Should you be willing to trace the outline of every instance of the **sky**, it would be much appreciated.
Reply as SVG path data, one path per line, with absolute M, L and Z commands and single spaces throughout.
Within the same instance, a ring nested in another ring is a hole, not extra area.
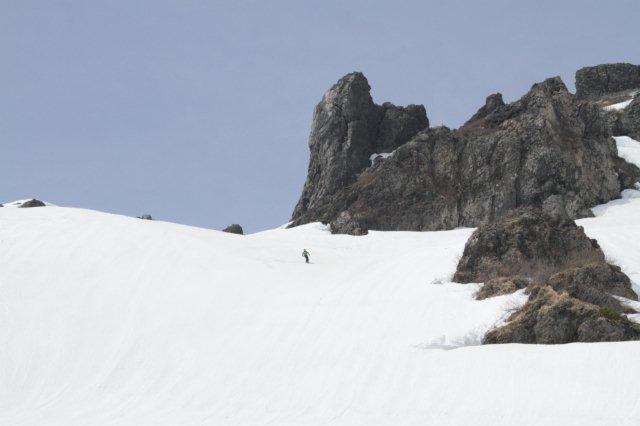
M 309 154 L 307 142 L 313 110 L 323 93 L 344 74 L 361 70 L 368 78 L 376 103 L 424 104 L 432 125 L 459 126 L 481 106 L 489 93 L 501 92 L 507 102 L 520 98 L 534 83 L 559 74 L 572 91 L 575 71 L 583 66 L 612 62 L 640 63 L 638 36 L 639 1 L 357 1 L 270 1 L 114 0 L 108 1 L 0 0 L 0 202 L 36 197 L 56 204 L 135 216 L 148 213 L 157 219 L 216 229 L 238 222 L 250 233 L 287 223 L 305 181 Z

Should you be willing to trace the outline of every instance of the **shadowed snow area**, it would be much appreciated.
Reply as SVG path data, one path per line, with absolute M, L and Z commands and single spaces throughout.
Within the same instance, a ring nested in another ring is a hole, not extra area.
M 639 417 L 640 342 L 539 346 L 517 345 L 477 346 L 483 334 L 527 300 L 522 292 L 479 301 L 472 299 L 480 284 L 459 285 L 449 282 L 472 228 L 438 232 L 371 232 L 366 236 L 331 235 L 323 225 L 311 224 L 291 229 L 277 229 L 246 236 L 72 208 L 0 209 L 0 425 L 267 425 L 428 425 L 541 425 L 637 425 Z M 640 191 L 625 191 L 624 198 L 593 209 L 597 217 L 578 221 L 590 237 L 597 238 L 605 253 L 631 277 L 638 292 L 640 280 Z M 306 248 L 311 254 L 311 264 L 305 264 L 300 252 Z M 633 151 L 640 144 L 624 140 Z

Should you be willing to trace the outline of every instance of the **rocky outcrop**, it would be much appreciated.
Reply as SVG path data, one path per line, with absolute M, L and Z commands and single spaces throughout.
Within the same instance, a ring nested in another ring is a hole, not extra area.
M 352 217 L 350 213 L 346 211 L 344 211 L 334 220 L 330 224 L 330 230 L 332 234 L 345 234 L 357 236 L 366 235 L 368 232 L 367 226 L 356 219 L 357 218 Z
M 615 136 L 629 136 L 635 139 L 640 138 L 640 66 L 626 63 L 618 63 L 616 64 L 605 64 L 592 67 L 586 67 L 576 71 L 576 81 L 577 97 L 581 99 L 587 99 L 596 103 L 603 108 L 602 112 L 605 118 L 605 122 L 611 133 Z M 624 108 L 612 108 L 611 105 L 619 104 L 628 101 L 632 102 Z
M 491 279 L 501 277 L 525 276 L 538 280 L 543 280 L 559 271 L 596 262 L 604 262 L 604 255 L 596 241 L 587 237 L 582 227 L 577 226 L 573 220 L 550 215 L 537 208 L 528 207 L 513 210 L 496 222 L 479 227 L 468 240 L 454 276 L 454 281 L 463 283 L 474 282 L 485 282 Z
M 137 217 L 137 218 L 145 220 L 153 220 L 152 216 L 149 214 L 144 214 L 142 215 Z
M 233 224 L 227 227 L 222 230 L 224 232 L 236 234 L 243 235 L 243 228 L 238 224 Z
M 566 270 L 555 274 L 547 279 L 546 283 L 558 292 L 565 292 L 572 297 L 601 307 L 618 311 L 634 311 L 623 306 L 614 296 L 618 296 L 637 301 L 638 297 L 632 289 L 631 281 L 621 270 L 618 266 L 608 264 L 604 262 L 595 262 L 583 266 Z
M 301 199 L 293 214 L 292 226 L 315 221 L 331 223 L 345 210 L 369 229 L 388 230 L 435 230 L 489 223 L 514 208 L 522 206 L 543 206 L 550 211 L 572 218 L 590 216 L 590 207 L 618 197 L 623 185 L 617 176 L 620 166 L 615 145 L 598 106 L 593 103 L 580 101 L 567 90 L 560 78 L 552 78 L 536 85 L 518 101 L 505 106 L 499 94 L 490 96 L 474 118 L 457 130 L 440 127 L 421 131 L 408 142 L 382 145 L 396 150 L 387 158 L 370 164 L 369 156 L 381 146 L 376 136 L 376 112 L 369 95 L 369 87 L 362 74 L 350 74 L 330 89 L 316 109 L 310 142 L 311 156 L 308 179 Z M 417 132 L 426 118 L 411 129 Z M 410 123 L 410 113 L 403 114 Z
M 22 203 L 19 207 L 22 208 L 45 207 L 47 205 L 43 202 L 39 200 L 35 199 L 31 199 L 31 200 Z
M 614 136 L 629 136 L 636 140 L 640 140 L 640 92 L 635 94 L 630 104 L 621 110 L 607 111 L 604 112 L 607 123 L 611 131 Z
M 524 289 L 529 293 L 528 302 L 510 316 L 506 324 L 487 333 L 484 339 L 484 343 L 564 343 L 580 341 L 640 340 L 640 326 L 630 322 L 622 313 L 636 311 L 623 305 L 615 296 L 638 300 L 629 279 L 619 267 L 606 263 L 604 255 L 596 241 L 587 237 L 582 228 L 576 225 L 573 220 L 544 212 L 540 209 L 528 207 L 514 210 L 494 223 L 479 227 L 468 240 L 454 276 L 454 282 L 485 282 L 475 297 L 479 300 Z
M 618 135 L 626 135 L 631 137 L 636 140 L 640 140 L 640 93 L 637 93 L 631 103 L 621 112 L 617 126 Z
M 635 88 L 640 88 L 640 65 L 635 65 L 627 63 L 613 63 L 581 68 L 577 71 L 575 76 L 576 82 L 576 96 L 581 99 L 589 99 L 593 100 L 601 98 L 604 95 L 611 94 Z
M 371 154 L 391 152 L 406 142 L 429 125 L 424 106 L 412 105 L 405 108 L 386 103 L 382 105 L 376 105 L 371 98 L 369 83 L 362 73 L 354 72 L 343 77 L 325 93 L 321 102 L 316 106 L 309 139 L 310 159 L 308 174 L 302 194 L 293 214 L 294 220 L 304 217 L 312 217 L 314 210 L 331 202 L 332 198 L 337 193 L 356 181 L 360 173 L 370 165 Z
M 588 342 L 640 340 L 640 325 L 633 323 L 616 311 L 585 302 L 571 296 L 565 292 L 559 293 L 550 286 L 539 286 L 532 289 L 529 299 L 525 306 L 516 312 L 509 318 L 508 323 L 487 333 L 482 342 L 486 344 L 505 343 L 524 343 L 557 344 L 575 342 Z

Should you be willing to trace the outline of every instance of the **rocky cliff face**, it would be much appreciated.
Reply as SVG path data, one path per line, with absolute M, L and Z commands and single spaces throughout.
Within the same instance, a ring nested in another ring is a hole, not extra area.
M 325 93 L 322 100 L 315 109 L 309 141 L 309 147 L 311 152 L 307 178 L 302 194 L 293 214 L 293 219 L 314 216 L 308 213 L 329 202 L 335 194 L 356 181 L 360 172 L 371 164 L 370 158 L 373 154 L 390 153 L 429 125 L 425 108 L 420 105 L 410 105 L 406 107 L 399 107 L 389 103 L 378 105 L 372 101 L 369 83 L 362 73 L 354 72 L 343 77 Z
M 613 136 L 630 136 L 635 139 L 640 138 L 640 65 L 621 63 L 617 64 L 607 64 L 582 68 L 576 72 L 576 81 L 577 97 L 591 100 L 602 107 L 606 125 Z M 615 108 L 616 104 L 627 106 Z
M 555 213 L 572 218 L 589 216 L 591 207 L 618 197 L 623 185 L 635 179 L 631 177 L 622 182 L 618 174 L 621 164 L 610 131 L 598 105 L 577 99 L 557 76 L 536 85 L 517 102 L 505 105 L 500 94 L 488 96 L 486 104 L 461 129 L 453 130 L 443 127 L 421 130 L 427 122 L 421 107 L 374 106 L 365 77 L 357 73 L 346 76 L 328 91 L 316 109 L 310 140 L 311 156 L 308 178 L 300 201 L 293 214 L 293 225 L 316 221 L 329 223 L 345 212 L 363 228 L 385 230 L 434 230 L 487 223 L 520 206 L 540 206 Z M 370 164 L 369 156 L 380 149 L 389 152 L 393 149 L 393 155 Z M 396 131 L 380 131 L 386 127 Z
M 635 65 L 627 63 L 616 63 L 614 64 L 605 64 L 589 67 L 582 68 L 576 72 L 576 97 L 583 99 L 600 99 L 605 95 L 640 87 L 640 65 Z

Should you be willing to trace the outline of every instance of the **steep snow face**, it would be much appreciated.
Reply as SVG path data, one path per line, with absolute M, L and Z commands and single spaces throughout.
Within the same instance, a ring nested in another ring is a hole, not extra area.
M 0 425 L 193 425 L 305 425 L 328 424 L 423 425 L 428 424 L 479 425 L 636 425 L 639 418 L 640 342 L 549 346 L 503 345 L 474 347 L 487 329 L 499 323 L 527 299 L 521 292 L 477 302 L 472 297 L 480 284 L 459 285 L 448 282 L 472 228 L 440 232 L 374 232 L 362 237 L 332 235 L 318 223 L 243 236 L 155 221 L 147 221 L 85 210 L 51 207 L 0 210 Z M 640 280 L 640 191 L 626 191 L 623 198 L 593 209 L 597 217 L 578 221 L 590 236 L 597 238 L 607 255 L 638 284 Z M 300 252 L 306 248 L 311 254 L 311 264 L 305 264 Z

